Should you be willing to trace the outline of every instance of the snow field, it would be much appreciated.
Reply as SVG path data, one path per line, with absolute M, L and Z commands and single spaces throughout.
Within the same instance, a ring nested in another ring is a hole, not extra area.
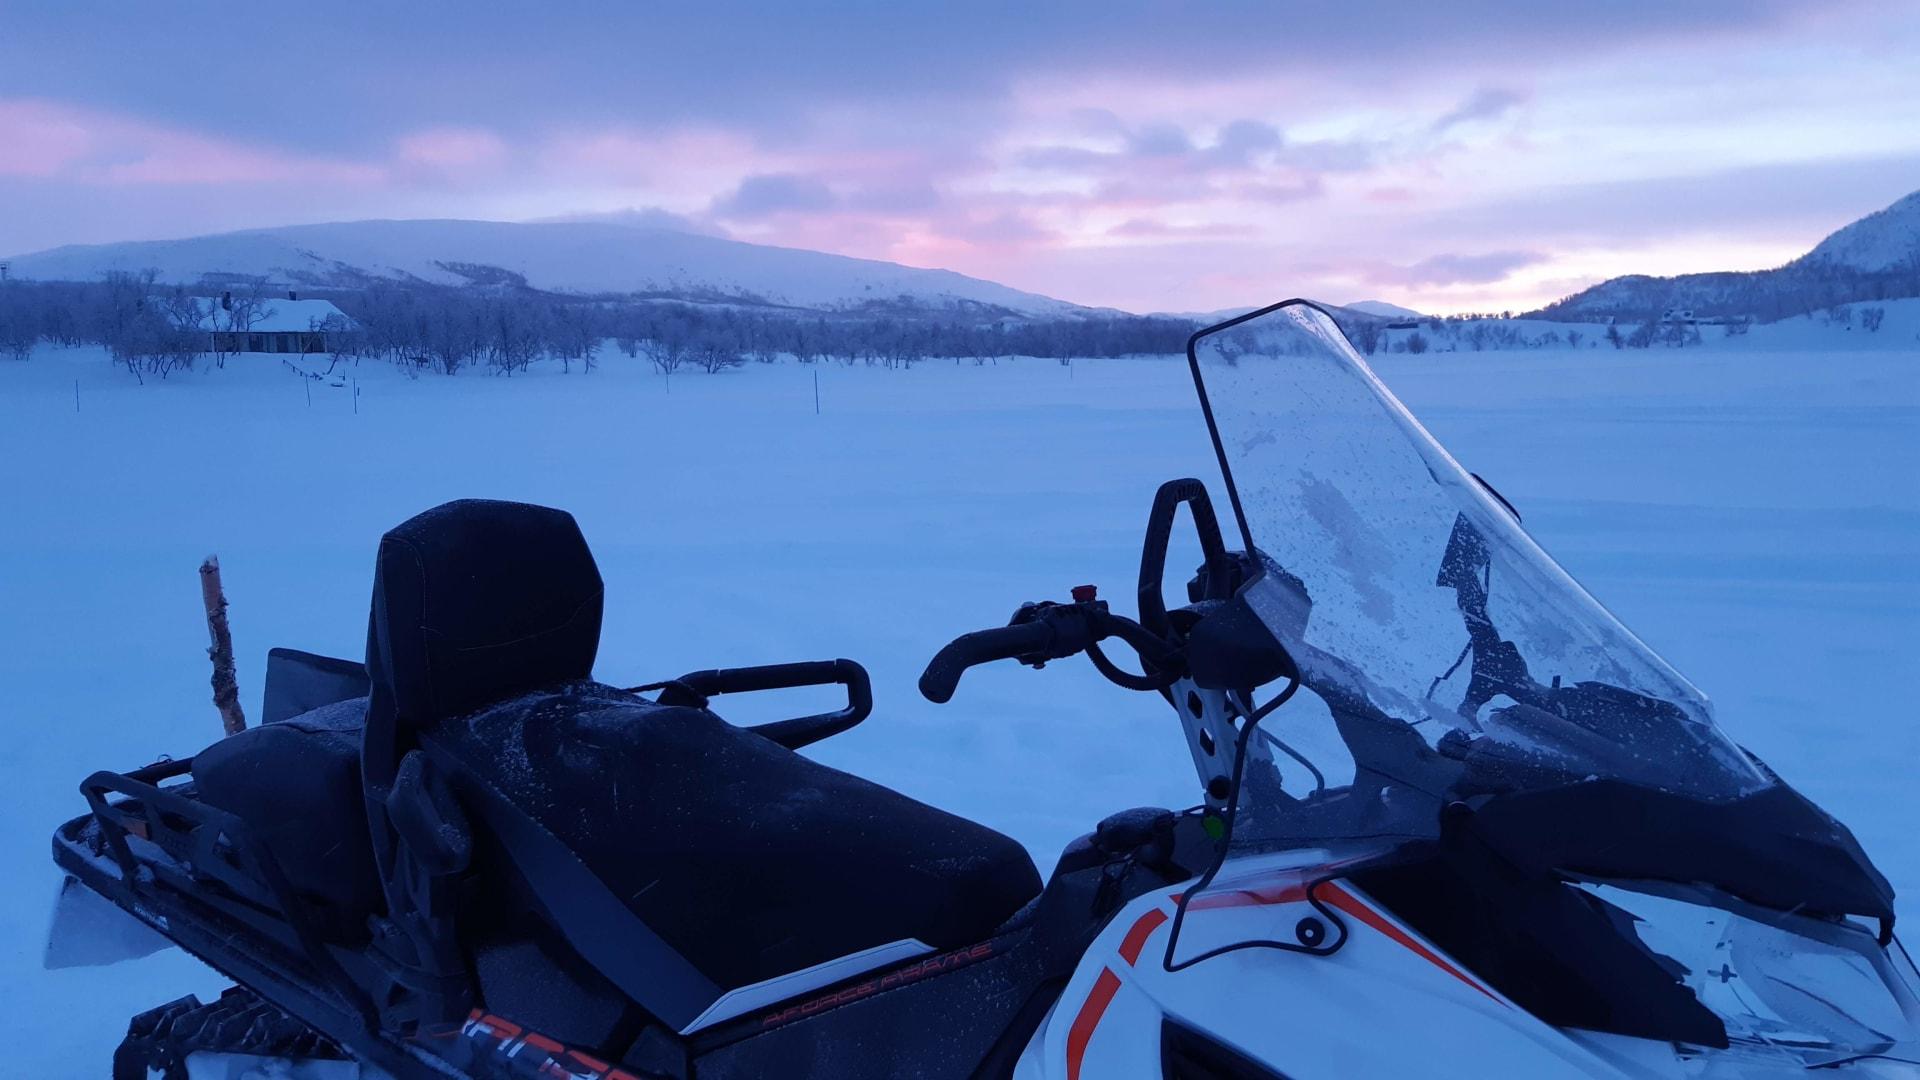
M 1159 481 L 1188 474 L 1217 481 L 1183 362 L 1168 358 L 1077 362 L 929 363 L 904 371 L 824 366 L 816 370 L 791 363 L 665 378 L 609 349 L 595 374 L 410 378 L 381 363 L 341 368 L 344 384 L 304 383 L 268 356 L 138 386 L 96 350 L 41 350 L 27 363 L 0 363 L 0 715 L 10 739 L 0 787 L 11 888 L 0 902 L 0 982 L 31 1039 L 22 1075 L 95 1075 L 134 1012 L 217 982 L 175 953 L 108 970 L 40 971 L 40 949 L 56 879 L 46 848 L 53 825 L 82 811 L 76 785 L 87 772 L 194 752 L 216 735 L 195 566 L 210 551 L 223 560 L 246 708 L 257 714 L 265 650 L 277 644 L 354 657 L 362 648 L 374 545 L 384 529 L 441 500 L 474 495 L 542 501 L 577 515 L 609 585 L 599 678 L 633 684 L 703 667 L 850 656 L 874 672 L 877 711 L 862 727 L 813 748 L 817 757 L 1011 833 L 1048 869 L 1062 844 L 1114 809 L 1198 801 L 1177 724 L 1157 699 L 1112 688 L 1082 662 L 975 670 L 948 707 L 928 705 L 912 688 L 923 663 L 954 634 L 1002 623 L 1016 604 L 1090 582 L 1128 612 L 1146 509 Z M 1894 883 L 1909 922 L 1920 914 L 1920 833 L 1913 829 L 1920 736 L 1911 701 L 1920 672 L 1920 348 L 1860 350 L 1826 335 L 1821 352 L 1745 346 L 1377 357 L 1379 372 L 1453 452 L 1511 499 L 1541 542 L 1624 621 L 1711 695 L 1726 730 L 1850 826 Z M 826 704 L 800 693 L 721 704 L 743 723 Z M 1188 550 L 1172 559 L 1182 580 L 1197 557 Z

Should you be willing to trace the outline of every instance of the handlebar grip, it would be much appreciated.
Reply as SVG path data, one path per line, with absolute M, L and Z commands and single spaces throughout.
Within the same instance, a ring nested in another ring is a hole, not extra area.
M 870 715 L 873 705 L 870 678 L 859 663 L 844 658 L 827 661 L 813 661 L 728 669 L 713 669 L 685 674 L 675 681 L 702 698 L 714 696 L 833 684 L 843 685 L 847 690 L 848 704 L 840 710 L 751 726 L 748 730 L 794 750 L 852 728 Z
M 849 682 L 853 670 L 859 667 L 851 661 L 841 660 L 809 661 L 726 669 L 714 669 L 686 674 L 676 680 L 708 696 L 756 692 L 778 689 Z
M 917 683 L 924 698 L 935 703 L 946 703 L 952 698 L 960 678 L 967 668 L 991 661 L 1013 658 L 1045 650 L 1055 636 L 1054 628 L 1041 621 L 1036 621 L 965 634 L 943 647 L 930 662 Z

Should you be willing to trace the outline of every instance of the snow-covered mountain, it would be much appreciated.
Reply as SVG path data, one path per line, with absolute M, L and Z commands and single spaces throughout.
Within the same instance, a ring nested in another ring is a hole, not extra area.
M 984 307 L 1037 316 L 1085 314 L 1090 309 L 958 273 L 611 222 L 508 223 L 459 220 L 374 220 L 271 228 L 172 240 L 68 246 L 10 258 L 12 277 L 43 280 L 96 280 L 108 271 L 156 269 L 164 282 L 192 284 L 263 276 L 279 284 L 352 286 L 383 278 L 450 284 L 522 284 L 541 289 L 589 294 L 639 294 L 711 302 L 738 302 L 833 310 L 895 306 L 918 308 Z
M 1383 301 L 1363 301 L 1342 305 L 1320 300 L 1312 301 L 1338 317 L 1347 316 L 1370 316 L 1374 319 L 1394 320 L 1427 318 L 1424 314 Z M 1243 305 L 1202 312 L 1167 312 L 1155 313 L 1157 317 L 1183 319 L 1204 326 L 1210 326 L 1257 310 L 1257 306 Z
M 1888 272 L 1920 265 L 1920 190 L 1835 232 L 1792 265 L 1839 267 L 1870 273 Z
M 1763 271 L 1698 273 L 1671 277 L 1631 275 L 1610 279 L 1542 309 L 1537 316 L 1560 321 L 1653 319 L 1670 310 L 1686 310 L 1702 317 L 1735 317 L 1768 321 L 1852 302 L 1920 296 L 1920 192 L 1915 192 L 1830 234 L 1809 253 L 1778 268 Z
M 1344 305 L 1347 310 L 1393 319 L 1418 319 L 1426 317 L 1421 313 L 1389 302 L 1376 300 L 1365 300 Z

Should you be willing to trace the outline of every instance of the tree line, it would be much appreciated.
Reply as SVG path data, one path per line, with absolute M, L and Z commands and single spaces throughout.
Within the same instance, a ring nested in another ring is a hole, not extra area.
M 1871 303 L 1920 296 L 1920 254 L 1882 270 L 1864 270 L 1822 261 L 1800 260 L 1766 271 L 1698 273 L 1669 278 L 1634 275 L 1613 279 L 1542 308 L 1528 317 L 1560 321 L 1613 321 L 1634 324 L 1657 319 L 1668 310 L 1682 309 L 1701 319 L 1737 319 L 1768 323 L 1794 317 L 1810 317 L 1851 303 Z
M 444 286 L 410 282 L 375 282 L 362 288 L 310 290 L 301 295 L 330 300 L 347 319 L 310 328 L 326 331 L 328 349 L 338 357 L 385 359 L 416 373 L 454 374 L 471 368 L 511 376 L 547 359 L 567 370 L 592 371 L 605 341 L 669 374 L 689 367 L 713 373 L 749 362 L 791 357 L 799 361 L 902 367 L 933 359 L 984 364 L 1017 355 L 1060 360 L 1180 352 L 1195 324 L 1182 318 L 1118 315 L 1037 319 L 989 309 L 889 309 L 830 312 L 627 297 L 582 297 L 519 287 Z M 214 290 L 165 285 L 150 272 L 108 274 L 100 281 L 83 283 L 15 281 L 0 283 L 0 352 L 23 359 L 37 342 L 101 346 L 138 377 L 187 369 L 209 355 L 209 335 L 202 322 L 211 310 L 221 329 L 249 330 L 280 292 L 259 281 L 232 282 Z

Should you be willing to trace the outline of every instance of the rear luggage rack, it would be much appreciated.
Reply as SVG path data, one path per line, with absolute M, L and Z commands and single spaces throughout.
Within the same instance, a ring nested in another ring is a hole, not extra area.
M 154 884 L 190 895 L 195 886 L 213 881 L 244 903 L 227 912 L 302 952 L 316 974 L 354 1010 L 370 1029 L 378 1026 L 376 1006 L 347 974 L 325 944 L 313 913 L 290 887 L 277 861 L 238 816 L 158 786 L 157 781 L 187 774 L 193 759 L 157 763 L 125 775 L 103 770 L 88 777 L 81 785 L 109 854 L 120 869 L 122 883 L 138 891 L 144 873 Z M 151 845 L 167 858 L 143 861 L 134 854 L 135 844 Z M 109 793 L 127 796 L 119 801 L 109 800 Z
M 53 845 L 56 862 L 76 879 L 287 1014 L 304 1017 L 314 1030 L 398 1078 L 465 1075 L 423 1048 L 399 1045 L 381 1033 L 375 1000 L 342 966 L 342 953 L 327 944 L 313 908 L 292 889 L 276 859 L 241 818 L 193 798 L 191 781 L 161 787 L 161 782 L 189 774 L 193 761 L 162 761 L 125 773 L 98 771 L 80 785 L 92 813 L 68 822 L 57 831 Z M 380 972 L 368 970 L 368 986 L 380 983 Z

